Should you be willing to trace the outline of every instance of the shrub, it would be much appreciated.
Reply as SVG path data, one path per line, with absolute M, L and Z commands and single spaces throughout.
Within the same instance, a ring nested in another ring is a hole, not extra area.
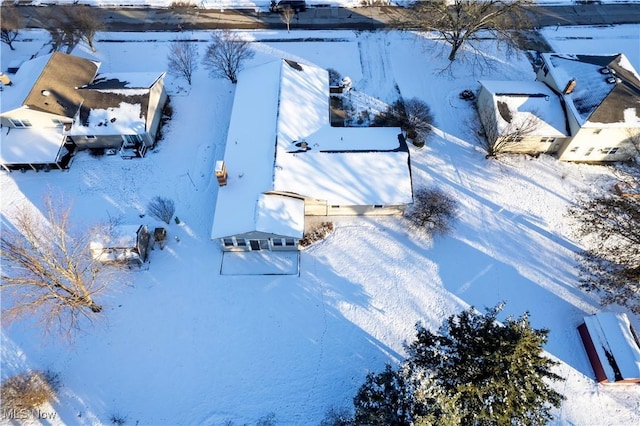
M 59 389 L 60 381 L 58 374 L 48 371 L 32 371 L 18 374 L 7 379 L 1 384 L 0 395 L 3 409 L 8 410 L 31 410 L 55 399 L 57 390 Z
M 305 234 L 303 238 L 300 242 L 301 247 L 306 247 L 316 242 L 324 239 L 334 230 L 334 226 L 332 222 L 323 222 Z
M 458 210 L 457 202 L 451 197 L 442 191 L 433 187 L 428 188 L 420 188 L 415 191 L 413 205 L 405 212 L 405 216 L 409 221 L 411 227 L 417 230 L 424 231 L 433 236 L 446 234 L 450 231 Z
M 127 421 L 127 417 L 120 414 L 112 414 L 109 419 L 109 420 L 113 425 L 118 426 L 123 426 Z
M 90 156 L 95 158 L 99 158 L 105 155 L 105 149 L 103 148 L 88 148 Z
M 157 196 L 152 199 L 147 208 L 150 215 L 155 218 L 169 224 L 175 212 L 175 205 L 173 200 L 163 197 Z
M 332 86 L 336 87 L 341 85 L 342 83 L 342 75 L 336 70 L 332 68 L 327 69 L 329 77 L 329 82 L 330 86 Z

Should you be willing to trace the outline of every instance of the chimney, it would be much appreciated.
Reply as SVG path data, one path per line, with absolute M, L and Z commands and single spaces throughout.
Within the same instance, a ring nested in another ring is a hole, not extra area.
M 9 86 L 12 84 L 11 80 L 5 73 L 1 72 L 0 72 L 0 83 L 5 86 Z
M 228 176 L 226 168 L 224 161 L 217 161 L 216 164 L 215 170 L 215 174 L 217 178 L 219 186 L 226 186 L 227 182 L 227 178 Z
M 567 84 L 564 90 L 563 91 L 564 94 L 568 94 L 572 93 L 575 88 L 576 84 L 576 79 L 574 78 L 572 78 Z

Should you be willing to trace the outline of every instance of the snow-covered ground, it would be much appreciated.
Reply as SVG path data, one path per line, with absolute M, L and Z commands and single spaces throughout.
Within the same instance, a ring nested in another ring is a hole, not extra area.
M 474 144 L 466 123 L 474 118 L 472 106 L 457 96 L 464 89 L 478 89 L 477 79 L 534 79 L 526 57 L 506 58 L 486 42 L 494 67 L 481 76 L 462 64 L 450 72 L 438 72 L 447 64 L 434 41 L 420 35 L 392 33 L 312 32 L 328 42 L 281 41 L 305 37 L 305 32 L 248 31 L 257 54 L 248 67 L 283 57 L 333 68 L 352 78 L 356 89 L 391 101 L 398 90 L 404 98 L 419 97 L 432 105 L 437 129 L 425 148 L 411 150 L 413 186 L 436 185 L 459 200 L 461 211 L 454 233 L 433 242 L 411 235 L 400 218 L 357 218 L 336 220 L 336 231 L 326 240 L 301 252 L 298 276 L 221 275 L 222 254 L 217 242 L 209 241 L 217 184 L 212 172 L 215 160 L 222 158 L 234 91 L 229 82 L 209 78 L 202 68 L 195 73 L 193 87 L 172 76 L 166 78 L 175 114 L 157 148 L 141 160 L 123 160 L 116 156 L 95 158 L 80 152 L 68 172 L 0 174 L 2 221 L 22 206 L 42 209 L 44 193 L 63 193 L 73 201 L 73 218 L 86 225 L 117 217 L 121 223 L 140 223 L 147 202 L 157 194 L 174 199 L 181 223 L 168 225 L 168 247 L 151 252 L 149 267 L 128 273 L 128 283 L 101 302 L 105 305 L 104 320 L 69 346 L 54 338 L 43 338 L 28 320 L 2 328 L 2 379 L 29 368 L 59 371 L 63 385 L 51 424 L 109 424 L 112 415 L 140 425 L 195 425 L 252 424 L 272 418 L 279 425 L 317 425 L 329 407 L 348 406 L 367 372 L 403 358 L 403 343 L 413 340 L 416 321 L 436 330 L 445 317 L 471 305 L 481 308 L 507 301 L 503 316 L 530 312 L 534 327 L 550 329 L 548 355 L 561 362 L 556 371 L 568 380 L 557 387 L 567 398 L 557 415 L 557 425 L 640 425 L 640 386 L 598 386 L 575 328 L 584 316 L 601 310 L 596 297 L 578 289 L 574 242 L 564 213 L 571 200 L 584 191 L 610 191 L 615 179 L 606 167 L 560 163 L 549 157 L 514 156 L 489 162 Z M 95 57 L 102 62 L 101 72 L 165 70 L 168 43 L 176 34 L 159 33 L 99 34 Z M 639 26 L 598 28 L 564 28 L 544 33 L 557 51 L 589 53 L 624 52 L 639 70 Z M 42 31 L 23 32 L 14 52 L 2 45 L 2 66 L 45 50 L 46 36 Z M 204 52 L 209 33 L 190 33 Z M 81 45 L 74 53 L 92 58 L 91 52 Z M 629 315 L 633 325 L 640 330 L 640 317 Z
M 170 7 L 176 4 L 190 4 L 202 8 L 213 9 L 236 8 L 259 8 L 267 10 L 271 0 L 123 0 L 33 0 L 29 3 L 35 5 L 60 4 L 85 4 L 106 7 Z M 366 5 L 394 5 L 405 6 L 415 2 L 415 0 L 307 0 L 308 7 L 358 7 Z M 571 0 L 534 0 L 534 3 L 548 5 L 560 5 L 577 3 L 577 1 Z M 639 0 L 598 0 L 602 4 L 624 3 L 635 3 Z M 23 4 L 28 3 L 23 0 L 21 2 Z

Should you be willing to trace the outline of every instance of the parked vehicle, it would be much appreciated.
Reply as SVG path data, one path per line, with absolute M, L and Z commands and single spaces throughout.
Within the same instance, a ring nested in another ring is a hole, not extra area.
M 271 1 L 269 10 L 274 13 L 278 13 L 286 9 L 293 9 L 296 13 L 300 12 L 304 12 L 306 9 L 306 1 L 302 0 L 283 0 L 279 1 Z

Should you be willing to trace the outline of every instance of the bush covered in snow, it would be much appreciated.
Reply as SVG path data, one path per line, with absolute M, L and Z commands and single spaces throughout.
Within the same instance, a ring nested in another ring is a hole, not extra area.
M 332 222 L 322 222 L 321 224 L 315 227 L 306 233 L 305 234 L 300 242 L 301 247 L 306 247 L 316 242 L 324 239 L 334 230 L 334 226 Z

